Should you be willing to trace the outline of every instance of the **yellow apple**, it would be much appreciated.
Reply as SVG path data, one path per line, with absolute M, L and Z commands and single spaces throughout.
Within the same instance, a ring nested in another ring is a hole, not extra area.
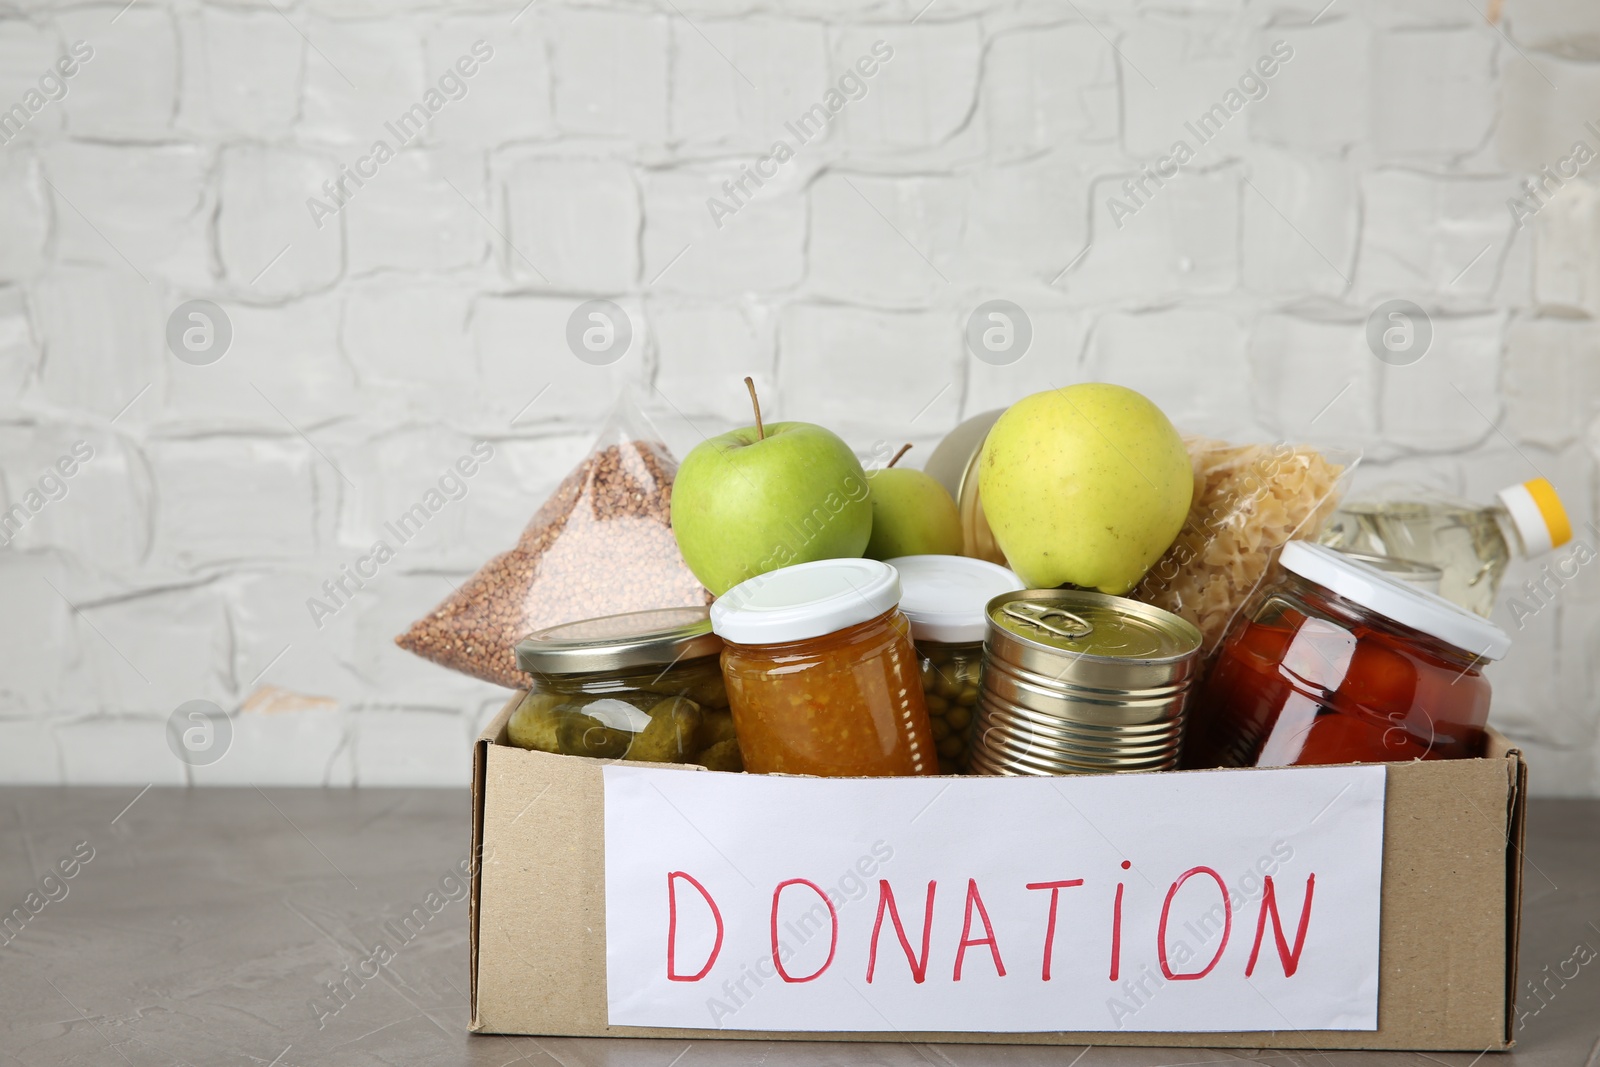
M 1127 593 L 1168 549 L 1184 525 L 1195 486 L 1189 455 L 1177 431 L 1159 407 L 1134 390 L 1105 383 L 1084 383 L 1031 395 L 1009 408 L 989 432 L 979 463 L 979 487 L 986 516 L 1011 568 L 1033 589 L 1070 584 L 1116 595 Z

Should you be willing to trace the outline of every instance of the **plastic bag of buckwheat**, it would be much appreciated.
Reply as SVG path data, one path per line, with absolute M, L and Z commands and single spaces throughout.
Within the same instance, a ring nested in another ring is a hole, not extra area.
M 558 624 L 624 612 L 710 603 L 711 597 L 683 562 L 670 526 L 670 493 L 678 464 L 666 445 L 645 429 L 647 422 L 631 399 L 622 400 L 589 453 L 534 515 L 515 547 L 489 561 L 438 606 L 395 639 L 398 646 L 441 665 L 511 688 L 528 688 L 532 679 L 517 668 L 513 646 L 530 632 Z

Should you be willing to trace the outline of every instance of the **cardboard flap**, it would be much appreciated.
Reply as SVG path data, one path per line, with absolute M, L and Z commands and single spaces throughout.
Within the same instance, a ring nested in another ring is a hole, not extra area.
M 484 845 L 483 823 L 486 792 L 485 786 L 489 746 L 506 744 L 506 728 L 508 720 L 522 700 L 523 693 L 516 693 L 474 741 L 473 764 L 473 784 L 471 802 L 471 835 L 469 854 L 473 860 L 471 885 L 469 895 L 469 959 L 470 963 L 469 990 L 470 1028 L 474 1033 L 482 1029 L 479 1014 L 479 959 L 483 849 Z
M 1491 728 L 1486 758 L 1503 760 L 1508 779 L 1506 878 L 1507 921 L 1505 1029 L 1502 1048 L 1509 1049 L 1515 1045 L 1516 1006 L 1523 883 L 1523 861 L 1526 831 L 1526 803 L 1528 787 L 1528 768 L 1521 751 L 1502 735 Z

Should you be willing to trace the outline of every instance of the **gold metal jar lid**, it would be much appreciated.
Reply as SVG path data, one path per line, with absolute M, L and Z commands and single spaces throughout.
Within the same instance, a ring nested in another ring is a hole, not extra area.
M 566 623 L 536 631 L 516 644 L 518 668 L 537 675 L 559 675 L 645 668 L 664 668 L 677 663 L 720 654 L 724 642 L 712 632 L 708 608 L 686 606 L 625 613 Z

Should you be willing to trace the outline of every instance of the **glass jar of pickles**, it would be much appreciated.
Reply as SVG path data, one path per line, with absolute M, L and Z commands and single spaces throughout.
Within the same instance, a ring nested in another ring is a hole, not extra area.
M 719 663 L 722 641 L 712 632 L 707 608 L 682 607 L 627 613 L 560 625 L 535 632 L 516 646 L 518 666 L 536 680 L 508 722 L 508 741 L 519 747 L 558 754 L 661 763 L 697 763 L 712 770 L 741 771 L 743 766 Z
M 725 643 L 721 666 L 746 768 L 753 772 L 843 777 L 936 774 L 938 763 L 908 621 L 897 608 L 901 593 L 897 571 L 883 562 L 861 559 L 832 559 L 794 565 L 756 576 L 727 591 L 711 606 L 712 627 Z
M 902 556 L 888 561 L 899 573 L 902 589 L 900 607 L 910 623 L 941 774 L 967 772 L 968 734 L 977 711 L 987 619 L 986 606 L 993 597 L 1023 588 L 1023 582 L 1007 568 L 977 558 L 943 555 Z

